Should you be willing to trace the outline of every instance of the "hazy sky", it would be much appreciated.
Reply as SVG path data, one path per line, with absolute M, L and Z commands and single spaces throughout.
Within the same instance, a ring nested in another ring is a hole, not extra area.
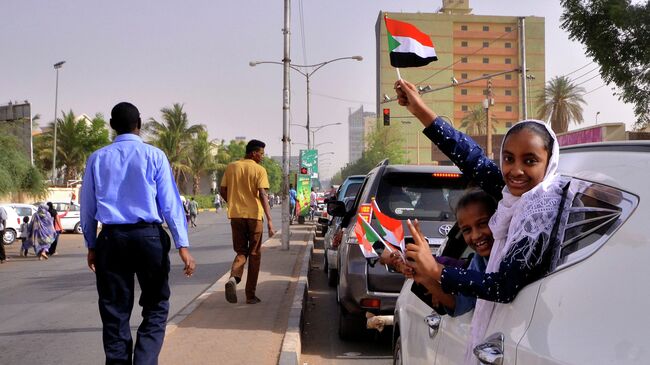
M 143 120 L 160 117 L 159 108 L 183 102 L 191 122 L 207 124 L 211 138 L 230 140 L 238 135 L 267 141 L 267 155 L 281 155 L 282 115 L 282 67 L 277 65 L 248 66 L 251 60 L 281 61 L 283 54 L 283 1 L 257 0 L 220 1 L 216 0 L 176 1 L 167 0 L 129 1 L 56 0 L 2 0 L 0 30 L 2 54 L 0 58 L 0 102 L 30 100 L 33 112 L 42 115 L 41 125 L 53 120 L 55 85 L 54 63 L 65 59 L 59 82 L 59 109 L 92 115 L 99 112 L 108 117 L 113 104 L 127 100 L 139 107 Z M 368 111 L 375 111 L 375 23 L 380 10 L 392 12 L 433 12 L 441 6 L 441 0 L 425 1 L 354 0 L 306 1 L 292 0 L 292 63 L 311 64 L 339 57 L 362 55 L 365 61 L 340 61 L 324 67 L 312 77 L 311 125 L 341 122 L 345 125 L 324 128 L 316 136 L 317 142 L 335 142 L 319 147 L 322 152 L 335 152 L 332 158 L 325 157 L 321 173 L 329 176 L 348 161 L 347 118 L 349 108 L 357 109 L 362 103 Z M 504 0 L 475 0 L 470 3 L 474 14 L 496 15 L 539 16 L 546 18 L 546 78 L 567 73 L 589 63 L 580 44 L 569 41 L 566 33 L 559 28 L 560 1 Z M 595 114 L 600 111 L 599 122 L 625 122 L 630 126 L 634 120 L 632 107 L 617 100 L 608 85 L 586 95 L 585 125 L 594 124 Z M 292 71 L 292 123 L 305 123 L 305 79 Z M 293 142 L 306 142 L 305 128 L 292 127 Z M 589 92 L 604 84 L 597 77 L 581 85 Z M 576 81 L 582 82 L 596 75 L 595 71 Z M 595 68 L 595 64 L 585 68 L 585 72 Z

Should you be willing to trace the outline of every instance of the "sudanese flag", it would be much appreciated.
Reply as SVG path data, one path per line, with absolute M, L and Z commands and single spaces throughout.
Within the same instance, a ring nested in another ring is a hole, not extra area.
M 399 68 L 414 67 L 418 67 L 426 65 L 433 61 L 437 61 L 437 57 L 434 46 L 429 36 L 419 30 L 413 25 L 408 23 L 390 19 L 385 15 L 384 19 L 386 24 L 388 39 L 388 47 L 390 54 L 390 60 L 391 66 Z

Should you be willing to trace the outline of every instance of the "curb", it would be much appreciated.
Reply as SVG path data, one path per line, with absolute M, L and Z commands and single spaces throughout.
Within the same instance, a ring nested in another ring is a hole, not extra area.
M 283 340 L 278 365 L 299 365 L 301 352 L 301 333 L 303 321 L 304 305 L 307 299 L 309 283 L 308 282 L 308 275 L 310 267 L 313 250 L 314 231 L 311 231 L 302 261 L 299 275 L 291 308 L 289 313 L 287 327 Z

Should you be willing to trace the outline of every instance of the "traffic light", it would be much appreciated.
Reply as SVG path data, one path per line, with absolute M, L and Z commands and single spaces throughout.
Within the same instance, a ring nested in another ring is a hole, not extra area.
M 305 166 L 301 167 L 300 171 L 301 172 L 299 173 L 304 175 L 308 174 L 308 171 L 307 167 L 303 167 Z
M 389 126 L 390 124 L 390 109 L 388 108 L 384 108 L 383 111 L 383 122 L 384 126 Z

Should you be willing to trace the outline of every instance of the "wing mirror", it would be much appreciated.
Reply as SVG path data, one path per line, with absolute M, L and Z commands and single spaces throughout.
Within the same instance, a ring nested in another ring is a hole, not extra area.
M 346 208 L 344 202 L 340 201 L 328 201 L 327 204 L 327 210 L 328 214 L 329 214 L 336 217 L 341 217 L 345 216 L 346 212 Z

